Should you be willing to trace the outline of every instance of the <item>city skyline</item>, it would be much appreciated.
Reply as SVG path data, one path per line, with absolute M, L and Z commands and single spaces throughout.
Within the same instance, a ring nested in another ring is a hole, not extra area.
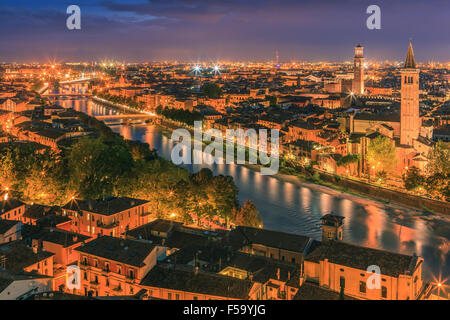
M 301 61 L 348 61 L 352 53 L 349 48 L 359 43 L 366 47 L 366 60 L 381 60 L 402 61 L 405 54 L 404 49 L 411 37 L 418 53 L 416 58 L 419 63 L 432 61 L 445 62 L 450 61 L 448 36 L 441 32 L 449 27 L 445 15 L 449 2 L 438 0 L 425 4 L 420 1 L 376 2 L 347 0 L 344 4 L 326 0 L 318 5 L 309 1 L 293 1 L 287 0 L 277 3 L 270 1 L 229 2 L 213 1 L 206 5 L 196 1 L 137 1 L 132 3 L 121 1 L 107 1 L 81 2 L 77 4 L 81 9 L 81 30 L 68 30 L 66 26 L 66 9 L 70 4 L 50 0 L 37 3 L 30 1 L 4 1 L 1 5 L 0 33 L 7 44 L 0 55 L 0 61 L 7 62 L 87 61 L 102 60 L 130 61 L 135 62 L 172 60 L 194 61 L 266 61 L 275 60 L 275 52 L 279 52 L 280 62 Z M 371 3 L 381 7 L 381 30 L 369 30 L 366 26 L 366 9 Z

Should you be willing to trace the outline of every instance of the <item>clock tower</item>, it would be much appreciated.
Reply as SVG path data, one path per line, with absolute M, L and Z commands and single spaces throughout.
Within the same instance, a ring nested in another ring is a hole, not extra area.
M 354 68 L 354 78 L 352 84 L 352 90 L 354 94 L 360 95 L 364 94 L 364 65 L 363 67 L 364 62 L 363 49 L 365 48 L 360 45 L 359 45 L 355 47 Z

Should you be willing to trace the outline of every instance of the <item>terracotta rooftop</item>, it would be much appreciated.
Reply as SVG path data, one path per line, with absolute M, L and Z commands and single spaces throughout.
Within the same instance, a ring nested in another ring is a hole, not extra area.
M 104 236 L 93 240 L 77 248 L 76 251 L 119 262 L 136 267 L 140 267 L 144 266 L 144 260 L 148 257 L 155 247 L 154 245 L 135 240 L 123 239 L 108 236 Z

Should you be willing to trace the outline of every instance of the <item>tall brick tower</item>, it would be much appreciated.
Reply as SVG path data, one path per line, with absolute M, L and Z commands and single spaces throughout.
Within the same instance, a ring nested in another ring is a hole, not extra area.
M 354 68 L 354 78 L 352 84 L 352 90 L 354 93 L 359 95 L 364 94 L 364 65 L 363 67 L 364 62 L 363 49 L 365 48 L 360 45 L 359 45 L 355 47 Z
M 400 138 L 400 142 L 402 145 L 413 146 L 413 140 L 418 138 L 420 129 L 419 104 L 419 71 L 416 67 L 412 45 L 410 42 L 404 68 L 402 68 L 400 72 L 401 76 L 401 116 L 400 127 L 401 131 Z

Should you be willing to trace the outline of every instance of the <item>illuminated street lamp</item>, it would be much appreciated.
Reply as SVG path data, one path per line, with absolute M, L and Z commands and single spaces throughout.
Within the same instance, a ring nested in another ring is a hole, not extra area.
M 220 74 L 220 67 L 219 65 L 215 65 L 213 68 L 213 71 L 215 75 L 216 75 Z
M 194 74 L 197 75 L 201 73 L 202 69 L 200 65 L 195 65 L 193 69 Z

